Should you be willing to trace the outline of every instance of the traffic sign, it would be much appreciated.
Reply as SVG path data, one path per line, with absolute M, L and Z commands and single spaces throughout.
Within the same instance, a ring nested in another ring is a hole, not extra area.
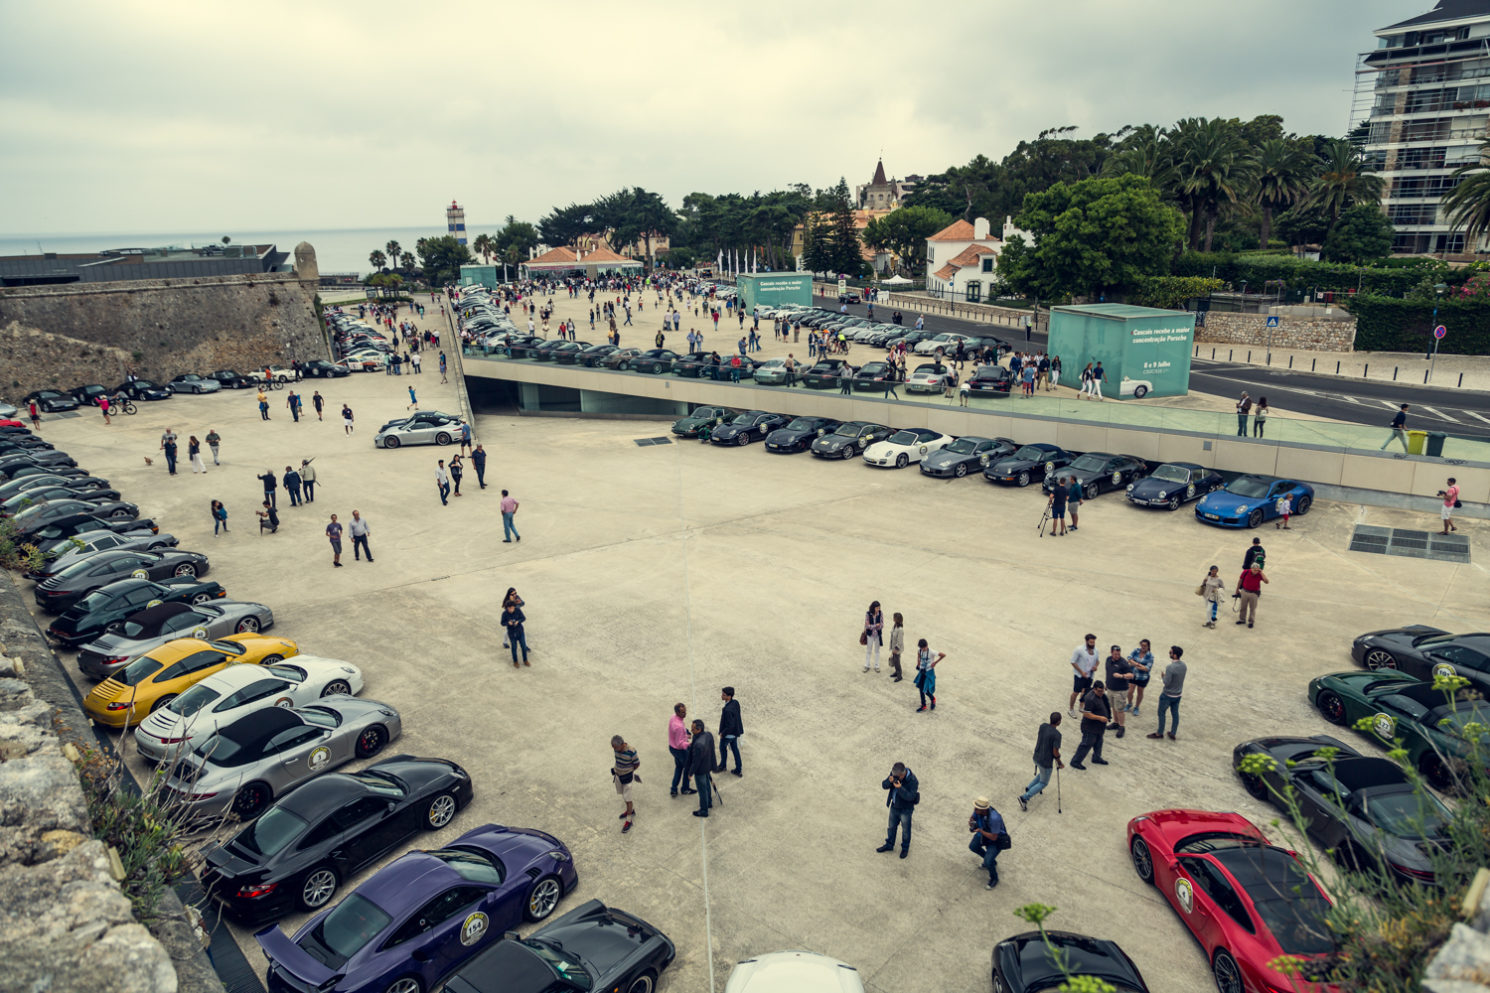
M 1279 327 L 1280 321 L 1279 317 L 1275 315 L 1271 315 L 1267 317 L 1266 323 L 1266 327 L 1271 328 L 1275 328 Z
M 1437 339 L 1443 339 L 1446 335 L 1446 326 L 1440 325 L 1433 329 L 1433 336 Z

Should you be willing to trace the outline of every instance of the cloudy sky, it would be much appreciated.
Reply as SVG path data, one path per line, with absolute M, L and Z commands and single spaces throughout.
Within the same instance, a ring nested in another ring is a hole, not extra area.
M 1047 126 L 1073 124 L 1084 134 L 1139 122 L 1168 123 L 1185 116 L 1284 115 L 1289 130 L 1338 134 L 1346 128 L 1356 53 L 1375 46 L 1371 30 L 1428 10 L 1434 0 L 957 0 L 943 4 L 774 2 L 693 5 L 679 2 L 423 3 L 255 2 L 63 2 L 5 4 L 0 10 L 0 184 L 0 235 L 421 225 L 458 197 L 476 224 L 513 214 L 534 221 L 551 207 L 636 184 L 660 191 L 674 206 L 689 191 L 725 192 L 867 180 L 881 151 L 891 174 L 930 173 L 982 153 L 997 158 Z

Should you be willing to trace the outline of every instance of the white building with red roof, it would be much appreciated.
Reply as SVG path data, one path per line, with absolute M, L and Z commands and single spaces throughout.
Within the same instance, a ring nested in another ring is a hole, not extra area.
M 927 239 L 927 294 L 976 302 L 993 297 L 992 289 L 997 279 L 995 272 L 998 256 L 1003 246 L 1003 240 L 990 234 L 989 221 L 985 218 L 977 218 L 972 224 L 962 218 Z

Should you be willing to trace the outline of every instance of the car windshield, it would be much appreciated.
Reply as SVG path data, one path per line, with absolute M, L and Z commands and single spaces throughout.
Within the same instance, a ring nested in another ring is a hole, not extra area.
M 1239 496 L 1257 498 L 1266 496 L 1271 482 L 1268 478 L 1253 476 L 1242 476 L 1232 482 L 1225 487 L 1226 491 Z
M 742 414 L 735 417 L 730 423 L 736 425 L 752 425 L 756 416 L 752 414 Z
M 1407 839 L 1443 836 L 1449 813 L 1440 801 L 1425 792 L 1421 794 L 1409 791 L 1404 791 L 1364 797 L 1362 807 L 1366 818 L 1378 828 L 1395 837 Z
M 1070 468 L 1077 471 L 1086 471 L 1099 472 L 1103 470 L 1105 466 L 1105 459 L 1099 456 L 1085 455 L 1078 458 L 1072 462 Z
M 799 430 L 804 431 L 811 430 L 815 430 L 817 424 L 815 420 L 807 418 L 796 418 L 787 425 L 787 430 Z
M 888 439 L 888 444 L 901 445 L 916 445 L 919 441 L 918 436 L 912 432 L 907 430 L 897 432 Z
M 522 939 L 521 943 L 530 949 L 550 967 L 559 978 L 577 986 L 582 989 L 589 989 L 593 987 L 593 981 L 578 959 L 573 957 L 547 942 L 539 939 Z
M 329 913 L 306 937 L 306 941 L 302 948 L 328 968 L 337 969 L 380 933 L 391 921 L 390 917 L 364 897 L 354 892 Z
M 1012 457 L 1018 460 L 1041 461 L 1046 458 L 1046 452 L 1042 449 L 1031 446 L 1023 446 Z
M 1162 465 L 1152 473 L 1152 478 L 1158 480 L 1185 483 L 1189 481 L 1189 475 L 1188 471 L 1178 466 L 1170 465 Z
M 976 443 L 969 439 L 963 438 L 955 441 L 948 446 L 945 451 L 958 454 L 970 454 L 974 452 Z
M 162 663 L 148 656 L 139 656 L 111 677 L 115 681 L 128 686 L 137 686 L 163 667 Z
M 282 850 L 305 830 L 307 822 L 295 814 L 278 806 L 271 806 L 263 815 L 234 839 L 235 845 L 263 856 L 271 856 Z
M 848 437 L 852 438 L 857 436 L 862 429 L 862 425 L 851 423 L 846 423 L 839 426 L 833 433 L 835 435 Z
M 188 689 L 169 704 L 167 709 L 183 717 L 188 717 L 194 714 L 221 696 L 221 692 L 204 684 L 199 684 Z

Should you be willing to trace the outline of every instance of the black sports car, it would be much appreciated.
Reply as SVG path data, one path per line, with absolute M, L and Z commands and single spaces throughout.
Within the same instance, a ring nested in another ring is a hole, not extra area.
M 377 433 L 381 434 L 393 427 L 408 424 L 420 424 L 441 425 L 451 422 L 459 423 L 462 419 L 458 416 L 435 410 L 419 411 L 409 416 L 399 417 L 386 422 L 379 428 Z
M 1057 930 L 1044 932 L 1032 931 L 1013 936 L 995 945 L 992 955 L 992 986 L 995 993 L 1039 993 L 1065 986 L 1069 977 L 1090 977 L 1103 980 L 1118 993 L 1148 993 L 1148 989 L 1135 963 L 1115 942 Z
M 97 406 L 99 397 L 105 395 L 112 396 L 112 392 L 100 384 L 85 384 L 73 388 L 70 392 L 74 399 L 82 405 L 90 405 Z
M 997 365 L 985 365 L 979 367 L 968 381 L 969 395 L 980 397 L 1008 397 L 1016 383 L 1013 373 L 1007 368 Z
M 75 478 L 87 476 L 89 471 L 80 467 L 56 463 L 47 464 L 26 460 L 19 460 L 8 462 L 0 462 L 0 479 L 10 481 L 27 476 L 58 476 L 66 478 Z
M 226 596 L 226 592 L 216 581 L 201 581 L 194 577 L 179 577 L 160 582 L 133 578 L 120 580 L 93 591 L 71 606 L 48 626 L 46 635 L 65 646 L 74 646 L 98 637 L 109 625 L 123 620 L 134 613 L 160 603 L 177 602 L 201 603 Z
M 673 962 L 676 952 L 672 941 L 662 932 L 639 917 L 604 906 L 599 900 L 592 900 L 535 931 L 530 937 L 499 940 L 445 980 L 445 993 L 654 993 L 659 975 Z
M 167 386 L 143 379 L 137 379 L 120 384 L 111 391 L 111 395 L 123 394 L 133 400 L 148 401 L 158 401 L 170 399 L 173 395 L 171 389 Z
M 709 440 L 716 445 L 733 445 L 744 446 L 757 439 L 763 439 L 772 431 L 780 427 L 788 421 L 785 415 L 756 410 L 750 410 L 740 414 L 713 430 Z
M 1158 466 L 1148 475 L 1129 484 L 1126 490 L 1127 499 L 1135 505 L 1167 508 L 1175 511 L 1184 503 L 1221 488 L 1223 480 L 1220 474 L 1194 463 L 1172 462 Z
M 136 505 L 120 501 L 95 501 L 72 498 L 62 498 L 34 505 L 23 510 L 12 519 L 21 537 L 26 538 L 57 522 L 81 514 L 116 521 L 132 521 L 138 519 L 138 509 Z
M 695 352 L 679 356 L 672 363 L 671 371 L 678 376 L 686 378 L 699 378 L 704 369 L 715 361 L 712 353 Z
M 333 363 L 323 359 L 315 359 L 301 364 L 303 377 L 312 378 L 342 378 L 350 375 L 350 369 L 346 366 Z
M 669 372 L 672 368 L 673 362 L 679 357 L 677 353 L 669 349 L 662 348 L 646 350 L 631 360 L 631 369 L 640 373 L 659 374 Z
M 846 459 L 857 457 L 872 444 L 887 439 L 894 433 L 894 429 L 884 425 L 858 421 L 842 423 L 833 431 L 814 440 L 809 449 L 816 457 Z
M 1307 738 L 1289 737 L 1260 738 L 1236 745 L 1232 763 L 1250 794 L 1289 813 L 1291 796 L 1311 838 L 1343 864 L 1364 870 L 1381 869 L 1404 881 L 1435 882 L 1434 853 L 1448 846 L 1448 811 L 1433 793 L 1417 788 L 1396 761 L 1379 757 L 1366 757 L 1332 736 L 1319 735 Z M 1253 753 L 1270 757 L 1270 770 L 1241 772 L 1243 760 Z M 1328 759 L 1316 755 L 1324 747 L 1335 751 Z
M 619 348 L 606 355 L 599 362 L 599 366 L 613 370 L 628 370 L 631 366 L 631 361 L 641 354 L 641 350 L 636 348 Z
M 32 401 L 36 402 L 39 411 L 45 413 L 62 412 L 76 410 L 80 405 L 76 399 L 68 394 L 57 390 L 45 389 L 32 392 L 23 397 L 19 404 L 22 409 L 26 409 Z
M 1026 486 L 1034 479 L 1042 479 L 1049 474 L 1070 464 L 1076 456 L 1055 445 L 1047 443 L 1026 444 L 1008 457 L 991 463 L 983 472 L 988 482 Z
M 8 480 L 0 481 L 0 502 L 6 501 L 29 490 L 54 486 L 61 487 L 76 488 L 83 491 L 108 487 L 108 480 L 87 476 L 64 476 L 45 473 L 19 476 Z
M 226 389 L 242 389 L 251 387 L 256 384 L 248 377 L 231 370 L 224 369 L 209 373 L 206 378 L 216 380 Z
M 929 454 L 919 462 L 920 470 L 923 474 L 936 477 L 963 477 L 972 472 L 982 472 L 989 464 L 1017 451 L 1019 446 L 1008 438 L 985 438 L 973 436 L 962 436 L 944 448 Z
M 297 910 L 316 911 L 328 904 L 342 882 L 418 832 L 441 830 L 474 796 L 470 776 L 455 762 L 402 755 L 383 760 L 356 773 L 328 773 L 286 794 L 225 843 L 207 848 L 201 877 L 204 889 L 238 920 L 255 923 L 276 919 Z
M 60 553 L 66 550 L 72 536 L 94 531 L 105 530 L 120 534 L 147 533 L 159 534 L 159 526 L 151 519 L 146 518 L 109 520 L 90 514 L 78 514 L 49 524 L 45 527 L 27 537 L 27 542 L 34 545 L 44 554 Z
M 0 502 L 0 517 L 10 517 L 30 507 L 49 502 L 72 499 L 105 506 L 118 500 L 119 492 L 105 486 L 89 487 L 71 487 L 62 481 L 26 489 Z M 106 510 L 100 509 L 100 516 L 110 516 Z
M 507 353 L 509 357 L 515 360 L 535 358 L 541 349 L 551 347 L 559 342 L 559 339 L 547 339 L 539 337 L 526 337 L 508 342 Z
M 890 368 L 889 363 L 882 361 L 875 361 L 864 364 L 852 377 L 852 389 L 857 392 L 884 392 L 886 388 L 886 382 L 890 375 Z
M 734 381 L 736 377 L 736 368 L 733 364 L 734 359 L 739 358 L 738 375 L 739 380 L 751 379 L 759 363 L 747 357 L 741 357 L 737 355 L 724 355 L 717 364 L 711 364 L 703 368 L 700 373 L 700 378 L 710 378 L 716 381 Z
M 825 389 L 841 386 L 841 378 L 846 368 L 852 376 L 853 369 L 845 359 L 825 359 L 814 365 L 803 374 L 801 380 L 804 386 L 815 389 Z
M 671 429 L 673 434 L 683 437 L 698 437 L 706 429 L 711 431 L 715 427 L 736 416 L 739 412 L 731 408 L 716 406 L 698 406 L 689 415 L 675 422 Z
M 23 464 L 75 466 L 77 462 L 64 451 L 30 445 L 12 448 L 4 453 L 0 453 L 0 467 L 13 464 Z
M 37 584 L 33 592 L 37 605 L 54 613 L 65 610 L 94 590 L 125 578 L 160 580 L 171 578 L 195 578 L 206 574 L 209 569 L 208 558 L 198 553 L 173 549 L 157 550 L 112 550 L 95 553 Z
M 1483 692 L 1490 692 L 1490 633 L 1473 633 L 1458 635 L 1428 625 L 1412 625 L 1404 627 L 1370 632 L 1357 637 L 1352 644 L 1352 656 L 1356 663 L 1372 670 L 1395 669 L 1429 682 L 1437 675 L 1463 676 Z
M 1073 479 L 1080 484 L 1084 500 L 1094 499 L 1103 491 L 1125 488 L 1127 484 L 1143 477 L 1148 471 L 1147 463 L 1133 456 L 1100 452 L 1089 452 L 1079 456 L 1058 472 L 1053 471 L 1046 476 L 1042 484 L 1044 490 L 1049 493 L 1060 478 L 1065 478 L 1068 484 Z
M 765 439 L 767 451 L 781 453 L 790 453 L 807 451 L 815 440 L 832 432 L 839 427 L 840 422 L 834 419 L 825 417 L 797 417 L 789 423 L 770 432 Z
M 580 357 L 591 347 L 591 343 L 584 341 L 569 341 L 566 347 L 556 348 L 551 356 L 552 360 L 558 364 L 578 365 Z
M 617 346 L 608 343 L 604 344 L 594 345 L 582 350 L 577 358 L 578 364 L 588 367 L 596 367 L 604 357 L 617 350 Z
M 577 341 L 557 340 L 549 347 L 540 349 L 534 357 L 537 361 L 544 362 L 550 361 L 557 362 L 560 355 L 567 354 L 571 356 L 578 354 L 582 347 L 588 347 L 588 342 L 583 345 Z

